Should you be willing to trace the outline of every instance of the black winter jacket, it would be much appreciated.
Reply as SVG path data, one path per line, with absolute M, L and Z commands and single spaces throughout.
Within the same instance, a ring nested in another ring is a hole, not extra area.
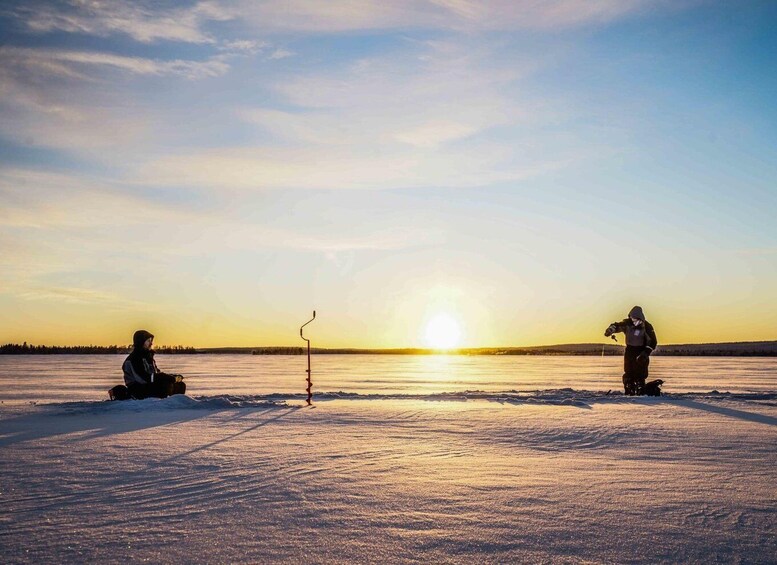
M 657 339 L 653 326 L 648 321 L 644 320 L 639 325 L 635 325 L 629 317 L 619 322 L 612 323 L 609 327 L 610 333 L 616 333 L 621 332 L 625 333 L 627 346 L 636 347 L 645 347 L 651 352 L 658 346 Z
M 129 386 L 132 384 L 147 384 L 153 382 L 153 376 L 160 371 L 155 363 L 153 351 L 135 349 L 125 360 L 122 367 L 124 375 L 125 384 Z

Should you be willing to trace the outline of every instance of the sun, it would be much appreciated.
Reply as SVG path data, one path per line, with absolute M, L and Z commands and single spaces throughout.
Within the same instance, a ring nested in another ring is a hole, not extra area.
M 425 335 L 425 340 L 428 346 L 435 349 L 450 349 L 455 347 L 459 344 L 461 336 L 461 330 L 457 321 L 452 317 L 446 314 L 440 314 L 431 319 L 426 326 Z

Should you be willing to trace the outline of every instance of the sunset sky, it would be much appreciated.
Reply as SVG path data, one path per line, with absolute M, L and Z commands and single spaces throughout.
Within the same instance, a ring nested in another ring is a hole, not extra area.
M 625 0 L 473 1 L 468 0 L 123 2 L 41 2 L 25 0 L 0 6 L 0 342 L 126 344 L 141 326 L 157 334 L 157 343 L 202 346 L 302 345 L 297 330 L 317 309 L 318 318 L 307 329 L 315 347 L 411 347 L 428 345 L 429 322 L 451 319 L 460 333 L 455 345 L 477 347 L 602 341 L 605 326 L 639 303 L 664 343 L 777 339 L 777 3 Z

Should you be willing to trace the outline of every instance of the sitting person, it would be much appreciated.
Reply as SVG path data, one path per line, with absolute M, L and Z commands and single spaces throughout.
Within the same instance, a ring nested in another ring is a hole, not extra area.
M 125 383 L 131 397 L 137 399 L 142 399 L 150 397 L 164 398 L 174 394 L 185 394 L 186 386 L 181 375 L 167 374 L 159 371 L 154 359 L 154 353 L 152 349 L 154 336 L 146 330 L 137 330 L 133 337 L 134 348 L 122 365 Z

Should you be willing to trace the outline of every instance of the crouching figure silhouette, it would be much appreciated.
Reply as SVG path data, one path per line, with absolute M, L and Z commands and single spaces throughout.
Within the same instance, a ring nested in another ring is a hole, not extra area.
M 626 347 L 624 357 L 624 372 L 623 377 L 624 393 L 631 396 L 648 394 L 657 395 L 652 390 L 646 390 L 646 381 L 648 377 L 648 370 L 651 354 L 657 346 L 657 339 L 653 326 L 646 320 L 641 306 L 634 306 L 629 313 L 628 318 L 621 321 L 610 324 L 603 335 L 607 337 L 622 331 L 626 337 Z

